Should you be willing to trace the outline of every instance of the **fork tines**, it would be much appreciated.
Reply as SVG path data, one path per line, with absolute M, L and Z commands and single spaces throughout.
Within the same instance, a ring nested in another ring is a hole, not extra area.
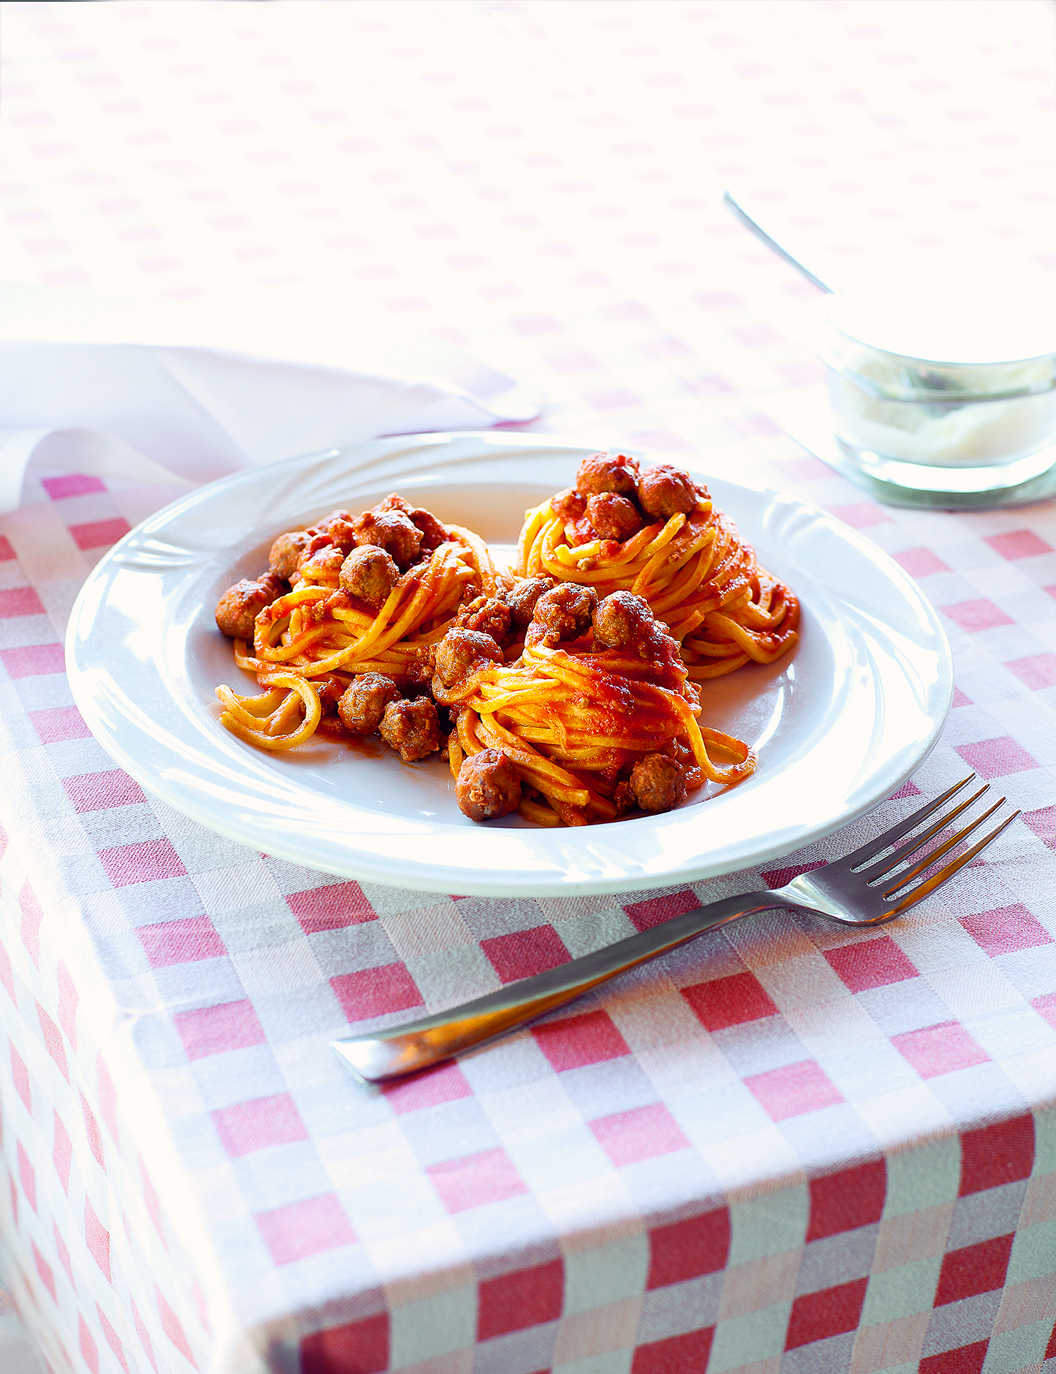
M 933 837 L 945 829 L 989 790 L 989 784 L 985 783 L 950 810 L 944 812 L 918 833 L 912 833 L 977 778 L 974 772 L 897 825 L 850 855 L 845 862 L 868 881 L 871 886 L 887 881 L 882 894 L 887 900 L 916 883 L 900 900 L 892 902 L 894 911 L 916 904 L 974 860 L 1021 812 L 1017 809 L 963 853 L 957 855 L 930 877 L 918 884 L 917 880 L 981 826 L 1006 803 L 1002 796 L 976 818 L 926 852 L 912 867 L 905 867 L 912 856 L 921 852 Z M 904 843 L 897 843 L 908 835 Z

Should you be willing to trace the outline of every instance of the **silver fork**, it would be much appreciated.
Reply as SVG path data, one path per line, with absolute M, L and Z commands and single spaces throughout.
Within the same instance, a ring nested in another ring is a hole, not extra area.
M 890 921 L 916 905 L 963 869 L 1021 813 L 1017 810 L 966 850 L 925 879 L 924 874 L 997 811 L 1006 802 L 1003 797 L 906 869 L 906 862 L 989 790 L 987 783 L 915 834 L 910 834 L 976 778 L 973 773 L 928 804 L 844 858 L 797 877 L 783 887 L 725 897 L 601 949 L 457 1007 L 371 1035 L 334 1040 L 331 1046 L 361 1080 L 373 1082 L 400 1077 L 434 1064 L 516 1028 L 572 1000 L 613 977 L 681 945 L 714 928 L 750 914 L 772 908 L 797 908 L 852 926 L 874 926 Z

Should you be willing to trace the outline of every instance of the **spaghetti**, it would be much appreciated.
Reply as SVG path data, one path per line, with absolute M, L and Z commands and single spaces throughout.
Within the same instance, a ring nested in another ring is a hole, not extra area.
M 528 512 L 519 540 L 515 573 L 524 578 L 546 577 L 594 588 L 600 597 L 622 589 L 644 598 L 678 643 L 691 680 L 699 681 L 729 673 L 750 662 L 772 664 L 796 644 L 800 604 L 790 589 L 757 564 L 753 548 L 740 539 L 732 519 L 713 508 L 708 492 L 681 470 L 663 464 L 639 470 L 634 460 L 620 454 L 597 454 L 580 464 L 576 485 Z
M 448 752 L 461 806 L 476 820 L 517 810 L 527 819 L 545 826 L 611 821 L 630 809 L 669 810 L 706 781 L 724 784 L 738 783 L 755 769 L 755 754 L 746 744 L 722 732 L 698 725 L 699 701 L 670 637 L 660 631 L 643 601 L 624 592 L 599 606 L 591 593 L 569 617 L 558 588 L 540 598 L 520 659 L 512 665 L 480 660 L 451 688 L 434 679 L 434 695 L 458 713 Z M 499 802 L 480 800 L 481 784 L 493 781 Z
M 271 571 L 257 582 L 241 582 L 224 594 L 217 611 L 218 626 L 234 638 L 235 664 L 255 674 L 265 694 L 246 697 L 223 685 L 215 691 L 224 708 L 220 721 L 243 740 L 274 752 L 301 746 L 318 731 L 326 709 L 348 690 L 357 675 L 377 674 L 402 686 L 427 680 L 431 669 L 429 650 L 440 640 L 469 595 L 491 596 L 506 586 L 482 540 L 466 528 L 443 525 L 394 495 L 357 520 L 339 511 L 311 529 L 281 536 L 272 547 Z M 327 717 L 329 733 L 341 731 L 336 720 Z
M 580 465 L 576 486 L 530 512 L 521 537 L 517 580 L 498 572 L 482 539 L 393 495 L 357 517 L 338 510 L 313 527 L 280 535 L 270 550 L 268 573 L 228 588 L 217 605 L 217 626 L 234 640 L 235 664 L 257 677 L 259 696 L 217 687 L 223 725 L 245 742 L 273 752 L 298 748 L 319 734 L 342 739 L 376 732 L 409 763 L 446 747 L 460 808 L 475 821 L 512 813 L 545 827 L 607 822 L 636 809 L 654 813 L 672 809 L 704 784 L 735 785 L 755 771 L 755 754 L 746 743 L 699 722 L 700 700 L 693 680 L 728 672 L 751 659 L 770 662 L 795 642 L 796 598 L 756 565 L 753 552 L 686 474 L 663 466 L 643 471 L 621 455 L 597 455 Z

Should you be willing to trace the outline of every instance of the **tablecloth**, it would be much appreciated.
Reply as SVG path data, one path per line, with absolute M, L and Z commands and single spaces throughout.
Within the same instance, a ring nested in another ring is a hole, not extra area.
M 39 473 L 0 537 L 0 878 L 2 897 L 0 1096 L 8 1187 L 0 1196 L 4 1273 L 55 1374 L 381 1374 L 688 1374 L 967 1373 L 1056 1369 L 1056 521 L 1051 504 L 985 513 L 914 512 L 879 506 L 787 439 L 767 410 L 766 395 L 819 379 L 798 332 L 813 293 L 723 214 L 718 192 L 735 178 L 844 269 L 882 249 L 929 254 L 966 235 L 1050 267 L 1052 6 L 1034 2 L 846 3 L 139 4 L 7 4 L 2 238 L 9 275 L 112 292 L 187 295 L 234 283 L 266 292 L 332 292 L 362 319 L 405 313 L 550 390 L 545 428 L 772 483 L 836 512 L 897 559 L 939 609 L 955 655 L 956 701 L 938 747 L 881 814 L 775 865 L 674 890 L 537 901 L 434 896 L 331 878 L 227 842 L 144 793 L 92 740 L 68 694 L 60 642 L 74 594 L 95 559 L 164 494 L 72 473 Z M 758 916 L 642 969 L 549 1020 L 439 1071 L 380 1090 L 355 1085 L 328 1049 L 328 1039 L 499 986 L 733 890 L 781 883 L 847 848 L 973 768 L 1025 813 L 956 884 L 884 930 L 852 932 L 786 913 Z

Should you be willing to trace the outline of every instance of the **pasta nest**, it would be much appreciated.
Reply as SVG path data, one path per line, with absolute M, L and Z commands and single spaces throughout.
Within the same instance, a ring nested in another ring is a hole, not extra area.
M 799 602 L 790 589 L 757 564 L 753 548 L 739 538 L 733 519 L 704 502 L 701 509 L 654 520 L 625 541 L 595 539 L 575 546 L 569 544 L 565 520 L 554 511 L 549 500 L 528 512 L 519 537 L 515 574 L 525 577 L 548 577 L 593 587 L 600 598 L 623 589 L 643 598 L 679 644 L 690 679 L 699 681 L 727 674 L 748 663 L 771 664 L 798 642 Z

